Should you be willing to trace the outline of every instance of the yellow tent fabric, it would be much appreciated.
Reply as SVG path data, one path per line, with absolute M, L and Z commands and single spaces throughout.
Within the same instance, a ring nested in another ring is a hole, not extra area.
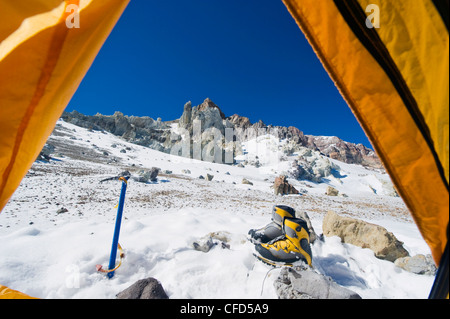
M 42 149 L 56 122 L 69 102 L 100 49 L 130 0 L 65 0 L 0 0 L 0 184 L 0 211 L 2 210 Z M 8 291 L 7 297 L 14 297 L 14 292 Z M 7 290 L 2 288 L 0 294 L 6 295 Z
M 437 265 L 440 261 L 447 243 L 447 231 L 449 216 L 449 54 L 448 6 L 445 13 L 444 1 L 432 0 L 320 0 L 283 0 L 289 11 L 296 21 L 368 136 L 410 211 L 430 249 Z
M 72 0 L 68 1 L 54 0 L 37 0 L 32 2 L 25 0 L 0 0 L 0 75 L 0 211 L 4 207 L 44 145 L 54 126 L 94 59 L 127 4 L 129 0 Z M 66 21 L 75 12 L 66 10 L 69 5 L 78 5 L 80 28 L 68 28 Z
M 11 289 L 5 286 L 0 285 L 0 299 L 39 299 L 27 295 L 19 291 Z

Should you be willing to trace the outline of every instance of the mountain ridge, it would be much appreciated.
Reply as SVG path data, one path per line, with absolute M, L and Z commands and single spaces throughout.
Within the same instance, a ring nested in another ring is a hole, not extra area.
M 261 121 L 253 123 L 247 117 L 236 114 L 227 117 L 211 99 L 206 98 L 203 103 L 193 107 L 190 101 L 185 104 L 180 118 L 168 121 L 162 121 L 160 117 L 155 120 L 148 116 L 139 117 L 135 116 L 128 116 L 116 111 L 113 115 L 103 115 L 98 113 L 94 115 L 85 115 L 75 111 L 62 113 L 62 119 L 75 125 L 94 130 L 105 131 L 121 137 L 130 142 L 168 153 L 172 151 L 174 145 L 182 139 L 174 128 L 187 130 L 191 135 L 193 131 L 193 124 L 196 119 L 200 121 L 202 134 L 209 129 L 214 128 L 224 134 L 226 129 L 232 129 L 240 132 L 244 131 L 244 135 L 235 136 L 233 141 L 248 138 L 249 133 L 265 131 L 277 132 L 278 138 L 291 142 L 293 148 L 305 147 L 319 152 L 325 156 L 350 164 L 358 164 L 372 168 L 383 168 L 380 160 L 374 151 L 360 143 L 358 144 L 347 142 L 335 136 L 320 136 L 306 135 L 299 129 L 293 126 L 279 126 L 267 125 Z M 201 145 L 205 145 L 212 140 L 207 138 Z

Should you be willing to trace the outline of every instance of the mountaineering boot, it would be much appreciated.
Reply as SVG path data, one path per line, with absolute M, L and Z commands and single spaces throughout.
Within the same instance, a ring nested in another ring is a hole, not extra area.
M 282 235 L 282 231 L 283 219 L 286 217 L 295 217 L 295 210 L 288 206 L 281 205 L 273 206 L 272 217 L 272 222 L 260 229 L 252 229 L 248 232 L 249 240 L 255 244 L 260 243 L 266 243 Z
M 267 243 L 262 243 L 255 246 L 256 251 L 259 252 L 255 256 L 264 262 L 274 266 L 282 265 L 291 266 L 294 262 L 303 261 L 311 267 L 312 259 L 312 254 L 309 239 L 309 233 L 307 225 L 303 219 L 295 218 L 284 218 L 283 227 L 282 229 L 283 235 Z

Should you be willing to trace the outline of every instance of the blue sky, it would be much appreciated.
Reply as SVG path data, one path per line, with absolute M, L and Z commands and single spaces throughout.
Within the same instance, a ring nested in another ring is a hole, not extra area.
M 107 115 L 119 110 L 126 115 L 161 117 L 164 121 L 180 118 L 185 103 L 191 100 L 193 105 L 199 105 L 207 96 L 216 103 L 227 116 L 237 114 L 248 117 L 253 122 L 260 120 L 267 124 L 297 127 L 306 134 L 319 135 L 335 135 L 347 141 L 371 146 L 365 134 L 281 0 L 192 0 L 157 1 L 132 0 L 94 62 L 66 110 L 92 115 L 98 112 Z

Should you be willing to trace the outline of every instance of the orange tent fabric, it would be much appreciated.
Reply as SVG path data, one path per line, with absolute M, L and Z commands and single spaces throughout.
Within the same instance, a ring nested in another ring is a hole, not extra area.
M 391 177 L 399 193 L 408 207 L 439 268 L 434 285 L 430 293 L 430 298 L 448 298 L 449 253 L 448 248 L 449 197 L 449 1 L 437 0 L 322 0 L 283 0 L 289 11 L 296 21 L 368 136 Z
M 32 297 L 25 294 L 19 291 L 11 289 L 5 286 L 0 285 L 0 299 L 38 299 L 33 297 Z
M 129 0 L 92 0 L 88 1 L 76 0 L 65 1 L 57 0 L 39 0 L 31 2 L 24 0 L 12 1 L 0 0 L 0 74 L 0 210 L 2 210 L 41 150 L 59 118 L 127 4 Z M 74 7 L 78 8 L 79 28 L 68 28 L 75 23 L 74 10 L 67 10 Z
M 439 264 L 447 242 L 447 227 L 449 219 L 449 194 L 448 190 L 449 168 L 448 164 L 449 130 L 449 37 L 445 22 L 431 0 L 384 1 L 350 0 L 283 0 L 286 6 L 302 30 L 362 126 L 383 162 L 400 194 L 409 208 L 424 238 L 430 247 L 436 263 Z M 365 12 L 370 3 L 379 7 L 379 28 L 369 28 L 366 23 L 367 18 L 373 11 Z
M 0 0 L 0 176 L 0 211 L 2 210 L 37 157 L 58 120 L 92 63 L 100 49 L 130 0 L 32 0 Z M 10 298 L 16 296 L 14 291 L 1 287 L 1 294 Z

